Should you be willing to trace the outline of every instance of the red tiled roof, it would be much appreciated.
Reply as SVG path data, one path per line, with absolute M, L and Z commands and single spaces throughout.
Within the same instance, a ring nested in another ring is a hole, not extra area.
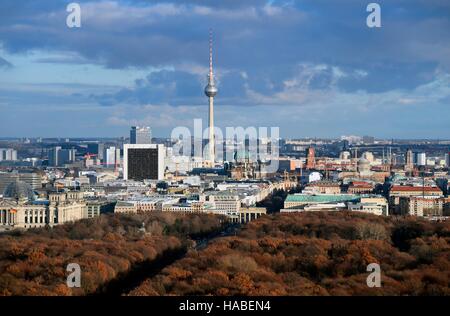
M 389 190 L 392 191 L 401 191 L 405 192 L 407 191 L 414 192 L 418 191 L 423 192 L 421 191 L 430 192 L 443 192 L 437 187 L 431 187 L 413 186 L 394 186 Z

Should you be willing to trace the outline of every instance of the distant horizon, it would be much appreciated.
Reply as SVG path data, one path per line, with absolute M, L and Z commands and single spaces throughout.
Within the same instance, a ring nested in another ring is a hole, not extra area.
M 394 140 L 394 143 L 396 140 L 403 141 L 429 141 L 450 142 L 450 138 L 398 138 L 394 137 L 380 138 L 375 136 L 369 135 L 352 135 L 343 135 L 336 137 L 307 137 L 309 136 L 301 137 L 280 137 L 280 139 L 287 140 L 340 140 L 341 136 L 350 136 L 361 137 L 365 136 L 374 137 L 374 141 L 389 141 Z M 65 139 L 74 140 L 88 140 L 109 139 L 114 140 L 122 138 L 129 138 L 129 136 L 91 136 L 87 137 L 73 136 L 51 136 L 47 137 L 35 136 L 0 137 L 0 141 L 16 140 L 27 139 L 35 139 L 42 138 L 43 140 L 52 139 L 57 139 L 61 140 Z M 152 139 L 170 139 L 170 136 L 152 136 Z M 207 140 L 207 137 L 202 139 Z

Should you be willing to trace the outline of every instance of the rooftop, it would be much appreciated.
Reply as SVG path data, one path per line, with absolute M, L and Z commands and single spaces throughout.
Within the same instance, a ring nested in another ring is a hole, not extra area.
M 340 183 L 338 182 L 336 182 L 323 180 L 321 181 L 315 181 L 308 184 L 308 186 L 312 187 L 316 186 L 327 187 L 340 187 Z
M 442 192 L 438 187 L 422 186 L 394 186 L 389 190 L 394 191 L 404 191 L 402 192 L 409 191 L 416 191 L 435 192 Z
M 349 201 L 359 201 L 360 197 L 359 195 L 345 194 L 320 194 L 316 195 L 306 194 L 293 194 L 287 196 L 285 202 L 295 202 L 318 203 L 340 202 Z

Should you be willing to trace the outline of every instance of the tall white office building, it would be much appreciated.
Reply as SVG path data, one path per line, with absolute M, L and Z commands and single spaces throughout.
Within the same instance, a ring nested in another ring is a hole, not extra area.
M 120 164 L 120 149 L 113 146 L 105 149 L 103 157 L 104 157 L 104 165 L 107 167 L 118 167 Z
M 17 159 L 17 151 L 13 149 L 10 149 L 0 148 L 0 161 L 4 160 L 9 161 L 16 161 Z
M 416 160 L 416 164 L 419 166 L 425 166 L 426 164 L 426 153 L 422 153 L 424 152 L 420 153 L 417 153 Z
M 146 127 L 132 126 L 130 132 L 130 143 L 133 144 L 152 144 L 151 131 L 150 127 Z

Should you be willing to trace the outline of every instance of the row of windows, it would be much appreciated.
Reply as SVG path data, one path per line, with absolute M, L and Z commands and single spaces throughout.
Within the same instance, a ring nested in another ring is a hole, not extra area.
M 35 217 L 31 216 L 29 217 L 25 217 L 25 222 L 26 224 L 31 223 L 47 223 L 46 218 L 45 218 L 41 216 L 40 217 L 36 216 Z
M 39 223 L 40 224 L 48 223 L 49 222 L 47 218 L 43 217 L 25 217 L 25 224 Z M 53 223 L 58 223 L 57 217 L 56 219 L 55 217 Z
M 38 214 L 42 215 L 43 214 L 43 210 L 34 210 L 34 214 L 38 215 Z M 33 215 L 33 210 L 25 210 L 25 215 Z

